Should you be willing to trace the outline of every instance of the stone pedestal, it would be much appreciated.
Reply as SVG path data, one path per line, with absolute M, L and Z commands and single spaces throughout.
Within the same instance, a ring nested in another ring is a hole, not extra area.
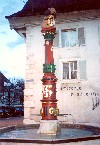
M 60 125 L 58 120 L 41 120 L 40 123 L 40 127 L 37 133 L 40 134 L 54 135 L 59 134 L 61 130 Z

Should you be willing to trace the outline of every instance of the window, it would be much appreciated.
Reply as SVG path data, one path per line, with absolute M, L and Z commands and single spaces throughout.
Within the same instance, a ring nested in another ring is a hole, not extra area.
M 77 79 L 77 61 L 73 61 L 75 62 L 71 62 L 63 63 L 63 79 Z
M 81 28 L 77 28 L 67 29 L 57 30 L 57 33 L 54 40 L 54 47 L 73 47 L 77 45 L 81 46 L 79 45 L 85 45 L 85 39 L 84 28 L 83 27 Z
M 72 46 L 70 47 L 76 46 L 77 42 L 77 34 L 76 29 L 71 29 L 69 30 L 61 30 L 61 35 L 62 47 L 67 47 Z
M 60 65 L 59 68 L 60 68 L 59 72 L 60 70 L 61 80 L 67 81 L 67 80 L 69 81 L 74 80 L 72 81 L 76 80 L 75 81 L 79 80 L 77 81 L 82 80 L 86 80 L 86 60 L 78 60 L 80 59 L 72 60 L 69 61 L 65 59 L 60 59 L 59 64 Z

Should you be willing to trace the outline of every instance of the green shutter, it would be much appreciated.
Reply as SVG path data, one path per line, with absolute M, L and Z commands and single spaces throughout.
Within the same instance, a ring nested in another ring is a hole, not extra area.
M 100 25 L 99 23 L 98 29 L 98 33 L 99 45 L 100 43 Z
M 84 32 L 84 28 L 78 28 L 78 39 L 79 47 L 81 45 L 85 45 L 85 39 Z
M 59 30 L 55 31 L 58 33 L 55 35 L 54 42 L 54 47 L 59 47 Z
M 80 79 L 86 79 L 86 61 L 84 60 L 80 61 L 79 62 L 80 74 Z

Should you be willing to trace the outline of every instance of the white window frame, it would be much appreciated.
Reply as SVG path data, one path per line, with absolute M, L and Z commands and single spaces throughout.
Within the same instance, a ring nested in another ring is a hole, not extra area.
M 73 58 L 71 59 L 60 59 L 59 62 L 59 73 L 60 71 L 59 76 L 60 74 L 59 78 L 60 76 L 60 81 L 62 81 L 62 83 L 75 83 L 80 82 L 80 75 L 79 62 L 80 58 Z M 77 61 L 77 79 L 63 79 L 63 63 L 73 62 L 76 61 Z
M 78 69 L 75 70 L 74 67 L 74 63 L 76 62 L 77 64 L 77 61 L 67 61 L 69 62 L 63 63 L 63 79 L 68 79 L 66 78 L 64 78 L 64 64 L 68 64 L 68 72 L 67 76 L 70 81 L 71 78 L 71 80 L 74 79 L 78 79 L 76 78 L 72 78 L 71 74 L 72 72 L 76 72 L 77 74 Z M 71 64 L 73 64 L 73 67 L 71 71 L 71 68 Z M 77 76 L 77 75 L 76 74 L 76 76 Z

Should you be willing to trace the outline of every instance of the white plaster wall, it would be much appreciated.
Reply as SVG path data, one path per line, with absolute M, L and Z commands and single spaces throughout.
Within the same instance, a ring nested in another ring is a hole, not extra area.
M 54 58 L 56 66 L 56 75 L 58 79 L 57 86 L 57 91 L 58 107 L 60 111 L 60 114 L 64 113 L 65 114 L 72 114 L 65 117 L 59 117 L 60 120 L 69 122 L 73 122 L 73 117 L 75 122 L 91 122 L 100 123 L 100 105 L 99 105 L 93 110 L 92 111 L 93 105 L 93 100 L 95 106 L 96 100 L 98 97 L 100 102 L 100 84 L 99 86 L 100 80 L 100 46 L 98 42 L 98 25 L 100 22 L 100 20 L 92 20 L 90 21 L 83 21 L 79 22 L 62 24 L 56 25 L 57 29 L 63 28 L 78 27 L 84 27 L 85 29 L 86 45 L 84 46 L 79 46 L 71 48 L 54 48 Z M 44 41 L 43 37 L 41 33 L 41 27 L 36 27 L 28 26 L 26 32 L 26 42 L 27 50 L 26 67 L 26 71 L 25 104 L 25 119 L 32 119 L 36 121 L 37 121 L 41 118 L 37 117 L 33 114 L 39 114 L 39 112 L 41 108 L 41 104 L 40 100 L 42 99 L 42 84 L 41 79 L 43 75 L 42 69 L 43 71 L 44 55 Z M 63 80 L 61 80 L 61 74 L 60 60 L 63 59 L 76 59 L 76 58 L 80 60 L 86 60 L 87 64 L 86 66 L 87 72 L 87 79 L 82 81 L 79 80 L 75 82 L 72 81 L 68 82 L 63 82 Z M 65 88 L 61 90 L 61 88 L 64 84 Z M 71 87 L 75 88 L 72 90 L 69 88 Z M 74 94 L 71 96 L 72 92 Z M 81 90 L 78 88 L 81 87 Z
M 55 62 L 57 65 L 58 66 L 57 69 L 60 70 L 60 67 L 57 62 L 60 59 L 67 59 L 73 58 L 71 59 L 78 58 L 81 60 L 86 60 L 87 64 L 87 80 L 85 80 L 77 82 L 66 82 L 65 87 L 67 84 L 67 87 L 65 89 L 61 90 L 60 89 L 61 86 L 63 81 L 60 78 L 59 72 L 56 72 L 59 79 L 58 80 L 58 89 L 57 96 L 59 101 L 58 102 L 59 107 L 61 111 L 59 112 L 64 113 L 72 114 L 76 122 L 93 122 L 100 123 L 100 114 L 99 109 L 100 111 L 100 105 L 99 105 L 93 110 L 92 111 L 93 105 L 93 100 L 95 105 L 96 101 L 96 97 L 100 99 L 100 85 L 99 87 L 100 78 L 99 74 L 100 70 L 100 47 L 98 43 L 98 25 L 100 21 L 85 21 L 71 24 L 73 27 L 83 27 L 85 28 L 86 46 L 81 46 L 80 48 L 78 47 L 74 49 L 74 48 L 69 49 L 61 48 L 56 50 L 55 48 L 54 53 L 54 59 L 56 56 Z M 69 86 L 70 87 L 78 87 L 76 88 L 78 89 L 70 90 Z M 67 118 L 67 120 L 71 121 L 71 117 L 70 114 Z M 70 26 L 70 24 L 66 24 L 66 28 Z M 81 91 L 77 88 L 81 87 Z M 71 94 L 72 93 L 75 95 L 71 96 Z M 64 27 L 60 25 L 60 26 L 57 27 Z M 79 93 L 79 97 L 78 95 L 77 93 Z
M 32 121 L 32 114 L 39 114 L 40 110 L 40 104 L 41 106 L 40 99 L 42 99 L 42 85 L 41 80 L 43 75 L 42 70 L 42 65 L 44 62 L 44 53 L 43 40 L 41 32 L 39 27 L 35 27 L 29 26 L 26 31 L 26 42 L 27 50 L 26 67 L 26 71 L 25 69 L 26 74 L 25 97 L 25 113 L 24 118 L 27 119 L 31 119 Z M 26 115 L 29 114 L 29 116 Z M 40 34 L 39 36 L 37 35 Z

